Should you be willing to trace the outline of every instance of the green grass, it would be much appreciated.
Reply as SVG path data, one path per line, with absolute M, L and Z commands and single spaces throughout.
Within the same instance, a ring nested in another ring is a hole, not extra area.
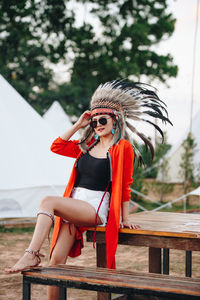
M 27 227 L 11 227 L 7 228 L 6 226 L 1 225 L 0 228 L 0 233 L 23 233 L 30 232 L 30 233 L 34 231 L 34 227 L 33 226 Z

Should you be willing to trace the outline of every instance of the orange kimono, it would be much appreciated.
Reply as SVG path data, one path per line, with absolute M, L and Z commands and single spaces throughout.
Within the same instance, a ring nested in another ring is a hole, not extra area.
M 134 160 L 134 154 L 132 145 L 126 140 L 122 139 L 118 144 L 111 147 L 109 151 L 111 162 L 112 186 L 111 190 L 112 190 L 110 202 L 110 207 L 108 221 L 106 225 L 106 241 L 107 263 L 107 268 L 115 268 L 115 255 L 117 248 L 121 209 L 122 202 L 130 200 L 130 190 L 129 186 L 133 181 L 132 177 Z M 79 141 L 66 141 L 58 137 L 53 143 L 51 147 L 52 151 L 58 154 L 78 159 L 82 153 L 77 143 Z M 82 233 L 87 228 L 77 228 L 76 239 L 69 255 L 73 257 L 77 256 L 81 254 L 81 249 L 83 246 Z M 61 217 L 56 217 L 51 244 L 50 257 L 55 246 L 59 233 L 62 221 Z M 66 197 L 70 197 L 77 175 L 76 162 L 75 163 L 71 175 L 63 196 Z

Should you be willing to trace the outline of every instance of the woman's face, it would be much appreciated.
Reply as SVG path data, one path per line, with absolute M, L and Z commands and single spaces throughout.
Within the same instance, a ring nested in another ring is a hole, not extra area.
M 94 129 L 95 133 L 99 135 L 99 137 L 108 136 L 106 135 L 111 135 L 111 129 L 112 131 L 114 121 L 112 117 L 108 115 L 100 115 L 92 118 L 92 121 L 96 121 L 97 122 L 96 126 L 97 125 Z

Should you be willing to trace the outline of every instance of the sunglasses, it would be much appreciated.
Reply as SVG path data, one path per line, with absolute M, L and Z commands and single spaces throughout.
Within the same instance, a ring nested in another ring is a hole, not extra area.
M 110 118 L 102 117 L 97 120 L 92 120 L 90 123 L 90 125 L 93 129 L 96 128 L 98 123 L 102 125 L 106 125 L 107 123 L 107 119 L 108 119 Z

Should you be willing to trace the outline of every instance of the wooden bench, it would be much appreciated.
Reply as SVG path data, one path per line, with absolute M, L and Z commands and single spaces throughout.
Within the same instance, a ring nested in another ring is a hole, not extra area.
M 102 268 L 93 268 L 76 266 L 62 265 L 58 265 L 53 267 L 47 267 L 35 268 L 31 270 L 22 271 L 23 277 L 23 300 L 29 300 L 31 293 L 31 284 L 53 285 L 58 286 L 60 291 L 59 298 L 61 300 L 67 299 L 67 295 L 66 289 L 69 288 L 98 291 L 109 293 L 122 294 L 127 296 L 122 296 L 114 299 L 157 299 L 167 299 L 165 300 L 178 299 L 184 300 L 200 299 L 200 278 L 198 279 L 182 277 L 176 277 L 167 275 L 147 273 L 129 272 L 130 271 L 113 270 Z

